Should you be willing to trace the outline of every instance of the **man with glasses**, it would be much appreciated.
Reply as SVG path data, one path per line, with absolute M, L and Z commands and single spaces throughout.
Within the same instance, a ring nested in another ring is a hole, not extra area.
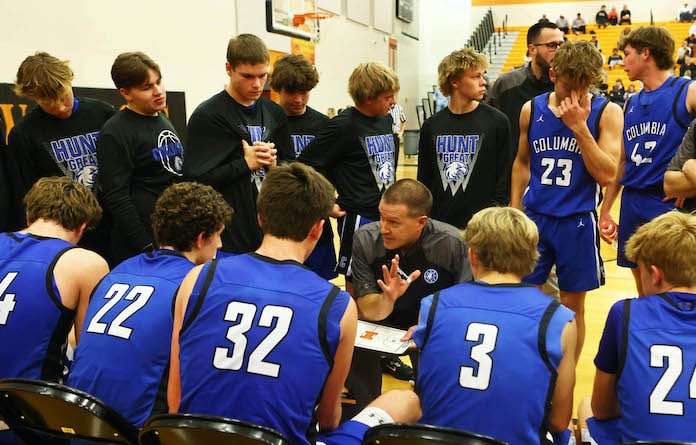
M 619 106 L 589 92 L 590 87 L 600 79 L 603 63 L 599 52 L 588 40 L 564 44 L 558 51 L 550 71 L 550 78 L 554 83 L 554 91 L 536 97 L 524 105 L 520 119 L 521 128 L 519 150 L 513 165 L 510 206 L 517 208 L 526 208 L 526 213 L 538 226 L 540 235 L 539 246 L 540 258 L 533 272 L 523 278 L 523 282 L 540 286 L 545 283 L 552 267 L 557 267 L 561 303 L 576 313 L 577 335 L 576 360 L 579 355 L 584 341 L 584 301 L 586 292 L 604 284 L 604 272 L 599 250 L 599 237 L 596 208 L 601 198 L 601 187 L 610 183 L 616 174 L 622 129 L 622 114 Z
M 531 26 L 527 33 L 528 53 L 531 59 L 530 63 L 502 74 L 491 87 L 488 94 L 487 103 L 502 111 L 510 121 L 513 144 L 513 153 L 516 153 L 519 136 L 519 122 L 520 110 L 525 102 L 538 95 L 552 90 L 553 86 L 548 74 L 550 65 L 557 49 L 564 41 L 563 34 L 554 23 L 540 22 Z

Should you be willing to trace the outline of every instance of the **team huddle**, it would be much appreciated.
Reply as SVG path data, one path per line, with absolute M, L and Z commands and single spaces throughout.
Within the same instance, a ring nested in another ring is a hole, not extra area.
M 21 377 L 63 383 L 98 397 L 138 428 L 155 414 L 174 412 L 218 415 L 273 428 L 296 444 L 359 445 L 368 428 L 385 423 L 415 422 L 473 432 L 512 444 L 568 444 L 570 439 L 603 445 L 648 440 L 696 440 L 693 424 L 696 334 L 696 217 L 674 209 L 696 193 L 694 126 L 696 85 L 670 74 L 675 41 L 662 27 L 639 27 L 619 40 L 627 75 L 645 86 L 621 108 L 592 92 L 604 65 L 599 51 L 588 41 L 563 42 L 563 33 L 550 23 L 537 23 L 526 34 L 531 63 L 498 78 L 485 102 L 487 58 L 469 47 L 451 52 L 438 66 L 438 87 L 450 104 L 425 121 L 420 133 L 417 179 L 396 179 L 400 128 L 394 111 L 400 86 L 396 72 L 378 62 L 361 63 L 350 76 L 347 88 L 355 104 L 331 119 L 306 104 L 319 79 L 316 68 L 303 56 L 287 55 L 274 62 L 270 85 L 278 94 L 278 104 L 262 96 L 271 63 L 265 42 L 251 34 L 236 35 L 227 46 L 225 89 L 199 105 L 190 117 L 185 141 L 165 116 L 166 98 L 160 66 L 141 51 L 119 54 L 111 69 L 112 80 L 128 104 L 119 112 L 101 101 L 73 96 L 69 64 L 43 52 L 27 57 L 18 70 L 14 91 L 38 104 L 10 130 L 3 159 L 12 207 L 0 246 L 0 378 Z M 609 212 L 623 186 L 618 235 L 619 265 L 632 268 L 639 298 L 619 301 L 611 308 L 595 360 L 596 372 L 592 400 L 581 405 L 578 430 L 571 432 L 576 366 L 585 338 L 584 303 L 586 293 L 604 284 L 599 223 L 614 223 Z M 382 392 L 382 354 L 354 347 L 358 318 L 405 330 L 416 389 Z M 357 415 L 345 417 L 341 403 L 344 387 L 355 399 Z M 540 290 L 557 277 L 558 301 Z M 0 444 L 18 441 L 0 421 Z M 329 218 L 337 218 L 339 240 L 336 252 Z M 329 282 L 339 274 L 345 275 L 345 291 Z

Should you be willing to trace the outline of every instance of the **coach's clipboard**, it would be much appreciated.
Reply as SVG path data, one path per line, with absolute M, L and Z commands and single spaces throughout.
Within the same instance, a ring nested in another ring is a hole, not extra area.
M 406 333 L 406 331 L 386 326 L 368 322 L 358 319 L 355 347 L 372 350 L 389 354 L 402 355 L 413 343 L 409 341 L 404 342 L 400 340 Z

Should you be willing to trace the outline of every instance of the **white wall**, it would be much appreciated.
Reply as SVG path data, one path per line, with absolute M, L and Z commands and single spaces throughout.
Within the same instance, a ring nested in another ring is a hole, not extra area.
M 265 32 L 265 2 L 261 0 L 200 0 L 196 2 L 184 0 L 121 0 L 117 2 L 86 0 L 47 1 L 43 0 L 0 0 L 3 22 L 0 32 L 0 54 L 4 55 L 0 68 L 0 82 L 13 83 L 18 65 L 26 56 L 40 50 L 70 60 L 76 76 L 74 82 L 75 86 L 113 88 L 109 72 L 112 63 L 117 54 L 124 51 L 139 50 L 148 54 L 161 66 L 166 87 L 171 90 L 185 91 L 188 116 L 199 103 L 222 89 L 226 81 L 224 67 L 226 47 L 229 38 L 241 32 L 252 32 L 263 38 L 272 50 L 290 52 L 290 38 Z M 420 61 L 423 44 L 400 33 L 404 24 L 395 18 L 391 34 L 352 21 L 341 15 L 325 20 L 321 25 L 321 40 L 316 46 L 316 63 L 321 75 L 320 83 L 313 93 L 311 105 L 323 112 L 329 107 L 343 107 L 351 102 L 347 90 L 347 80 L 354 67 L 363 61 L 374 60 L 388 64 L 388 37 L 398 39 L 397 71 L 400 75 L 402 84 L 399 100 L 407 108 L 410 128 L 416 127 L 415 105 L 422 93 L 418 83 L 418 74 L 423 68 Z M 346 12 L 346 2 L 342 1 L 342 13 Z M 444 0 L 424 0 L 436 3 Z
M 639 22 L 649 22 L 651 9 L 655 21 L 665 21 L 676 20 L 678 10 L 686 2 L 693 8 L 696 2 L 685 0 L 665 0 L 658 2 L 647 0 L 624 1 L 618 0 L 614 2 L 608 1 L 588 1 L 570 2 L 536 3 L 531 2 L 526 4 L 502 5 L 492 7 L 496 26 L 501 25 L 506 13 L 508 17 L 508 26 L 528 26 L 534 23 L 545 13 L 550 20 L 555 22 L 559 15 L 563 15 L 571 21 L 579 11 L 588 23 L 594 23 L 595 15 L 602 5 L 607 5 L 607 12 L 614 6 L 619 12 L 625 3 L 631 11 L 633 20 Z M 474 7 L 475 10 L 483 10 L 489 7 Z

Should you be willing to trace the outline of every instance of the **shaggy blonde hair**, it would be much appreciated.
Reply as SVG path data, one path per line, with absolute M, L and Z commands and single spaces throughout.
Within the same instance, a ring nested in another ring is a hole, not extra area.
M 373 99 L 383 93 L 388 92 L 398 93 L 400 89 L 400 84 L 397 74 L 390 68 L 378 62 L 365 62 L 356 67 L 349 79 L 348 88 L 349 93 L 355 104 L 361 104 L 369 99 Z
M 489 270 L 504 273 L 512 273 L 521 277 L 531 273 L 535 267 L 539 256 L 537 246 L 539 238 L 538 229 L 534 222 L 521 211 L 510 207 L 491 207 L 482 210 L 473 215 L 467 226 L 462 232 L 462 237 L 468 247 L 472 249 L 482 266 Z
M 628 241 L 625 250 L 627 258 L 631 261 L 649 266 L 653 265 L 659 268 L 664 272 L 665 278 L 670 284 L 678 286 L 692 286 L 696 284 L 696 225 L 696 216 L 676 211 L 672 211 L 657 217 L 640 227 Z
M 466 71 L 473 69 L 480 69 L 485 70 L 488 66 L 488 61 L 485 55 L 479 53 L 470 47 L 466 47 L 459 50 L 454 51 L 444 58 L 440 63 L 438 67 L 438 83 L 440 91 L 444 96 L 451 96 L 452 89 L 450 81 L 459 79 Z

